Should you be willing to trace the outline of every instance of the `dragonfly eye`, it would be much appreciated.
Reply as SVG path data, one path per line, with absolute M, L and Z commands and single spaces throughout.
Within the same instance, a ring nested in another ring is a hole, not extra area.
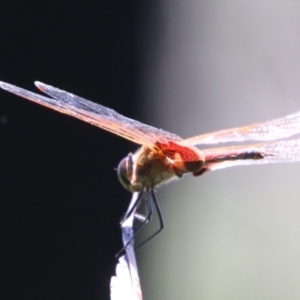
M 128 156 L 121 160 L 121 161 L 118 166 L 117 172 L 119 181 L 120 181 L 123 186 L 128 190 L 132 192 L 134 191 L 132 186 L 130 180 L 132 176 L 133 170 L 133 163 L 132 156 L 131 152 Z

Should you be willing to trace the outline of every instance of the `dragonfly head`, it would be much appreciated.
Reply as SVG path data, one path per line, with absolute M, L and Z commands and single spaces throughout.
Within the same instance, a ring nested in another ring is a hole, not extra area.
M 119 164 L 117 170 L 118 178 L 124 188 L 131 192 L 135 192 L 136 191 L 131 183 L 131 180 L 133 172 L 133 160 L 131 152 L 127 157 L 123 158 Z

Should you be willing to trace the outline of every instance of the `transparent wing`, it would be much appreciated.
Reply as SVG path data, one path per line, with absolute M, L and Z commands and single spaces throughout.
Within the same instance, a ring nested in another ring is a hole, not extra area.
M 189 138 L 184 140 L 184 143 L 188 145 L 214 144 L 230 142 L 255 141 L 268 141 L 278 139 L 286 138 L 294 135 L 300 133 L 300 112 L 295 112 L 297 113 L 290 114 L 283 117 L 268 121 L 254 124 L 247 126 L 218 131 Z
M 179 136 L 157 128 L 147 125 L 135 120 L 126 117 L 119 114 L 113 110 L 62 90 L 56 88 L 39 82 L 35 82 L 35 85 L 42 91 L 49 95 L 51 98 L 46 97 L 7 83 L 0 81 L 0 88 L 37 103 L 60 112 L 77 118 L 115 134 L 141 145 L 146 144 L 150 146 L 157 142 L 166 143 L 169 141 L 177 142 L 182 140 Z
M 300 139 L 294 139 L 290 140 L 276 141 L 258 144 L 235 147 L 237 146 L 219 148 L 211 149 L 207 149 L 203 151 L 203 153 L 207 159 L 207 163 L 205 167 L 208 170 L 216 170 L 234 166 L 249 165 L 260 164 L 275 163 L 292 162 L 296 162 L 300 161 Z M 252 153 L 261 154 L 262 158 L 256 155 L 257 159 L 249 159 Z M 225 161 L 214 163 L 216 157 L 222 158 L 223 157 Z M 240 155 L 241 159 L 234 160 L 237 155 Z M 243 156 L 246 159 L 242 159 Z

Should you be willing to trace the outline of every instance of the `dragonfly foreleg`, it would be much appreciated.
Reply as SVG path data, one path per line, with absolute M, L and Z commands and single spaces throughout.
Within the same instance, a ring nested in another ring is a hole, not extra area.
M 136 251 L 146 244 L 147 243 L 157 235 L 164 229 L 164 222 L 160 207 L 157 198 L 153 189 L 151 189 L 150 192 L 151 198 L 151 202 L 153 201 L 158 217 L 159 221 L 159 229 L 155 232 L 149 237 L 141 244 L 135 249 Z

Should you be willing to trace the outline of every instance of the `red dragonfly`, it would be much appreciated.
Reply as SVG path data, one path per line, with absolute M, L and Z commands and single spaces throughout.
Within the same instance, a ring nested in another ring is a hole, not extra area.
M 4 82 L 0 82 L 0 88 L 42 105 L 77 118 L 139 144 L 141 146 L 134 154 L 130 154 L 121 161 L 117 170 L 119 180 L 124 187 L 131 192 L 139 193 L 136 203 L 126 216 L 130 216 L 145 194 L 147 200 L 148 214 L 144 222 L 150 221 L 152 213 L 152 202 L 157 210 L 160 223 L 160 228 L 151 238 L 162 230 L 164 226 L 163 220 L 154 190 L 159 185 L 175 178 L 179 178 L 188 173 L 199 176 L 207 172 L 234 166 L 244 165 L 300 161 L 300 139 L 292 139 L 280 140 L 300 133 L 300 112 L 293 113 L 267 122 L 257 123 L 244 127 L 234 128 L 196 136 L 187 139 L 183 139 L 176 135 L 123 116 L 111 109 L 54 87 L 39 82 L 35 82 L 36 87 L 51 97 L 43 96 Z M 249 145 L 229 146 L 200 150 L 195 145 L 216 144 L 232 142 L 266 141 Z

